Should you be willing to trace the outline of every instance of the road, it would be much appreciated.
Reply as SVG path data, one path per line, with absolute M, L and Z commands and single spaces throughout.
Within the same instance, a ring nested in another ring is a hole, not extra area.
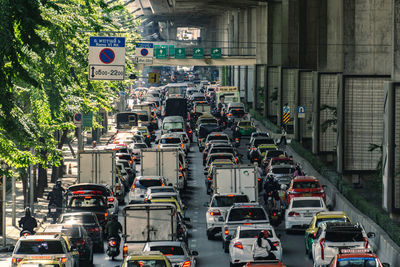
M 189 246 L 191 250 L 195 250 L 199 252 L 197 266 L 229 266 L 229 254 L 223 252 L 222 248 L 222 244 L 220 240 L 208 240 L 206 234 L 206 215 L 207 208 L 203 205 L 208 202 L 210 198 L 206 193 L 206 189 L 204 179 L 202 160 L 202 155 L 199 151 L 196 143 L 191 145 L 191 152 L 189 153 L 190 169 L 191 174 L 188 183 L 188 190 L 182 195 L 187 207 L 186 215 L 191 219 L 191 224 Z M 289 235 L 285 233 L 283 223 L 277 227 L 277 234 L 281 234 L 281 240 L 283 248 L 283 262 L 289 267 L 312 267 L 312 261 L 305 255 L 304 244 L 304 237 L 303 233 Z M 96 254 L 94 260 L 95 266 L 116 266 L 121 264 L 122 260 L 121 256 L 112 262 L 103 254 Z M 249 163 L 245 156 L 247 147 L 248 139 L 243 139 L 239 148 L 239 152 L 244 155 L 242 159 L 245 163 Z

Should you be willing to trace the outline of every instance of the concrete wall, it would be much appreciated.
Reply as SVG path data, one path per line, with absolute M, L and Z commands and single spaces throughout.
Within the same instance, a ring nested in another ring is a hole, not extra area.
M 313 96 L 312 92 L 313 88 L 312 83 L 312 71 L 304 71 L 300 70 L 299 75 L 299 87 L 298 106 L 304 106 L 306 110 L 305 118 L 298 119 L 299 128 L 299 134 L 300 140 L 304 138 L 312 138 L 312 114 Z M 294 113 L 297 118 L 297 110 L 295 107 Z

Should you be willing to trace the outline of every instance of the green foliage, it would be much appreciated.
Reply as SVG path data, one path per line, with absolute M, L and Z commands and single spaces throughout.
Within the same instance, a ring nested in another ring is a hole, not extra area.
M 23 168 L 31 164 L 57 165 L 61 158 L 61 153 L 57 149 L 57 141 L 54 137 L 54 133 L 60 130 L 73 130 L 72 115 L 76 112 L 97 111 L 101 108 L 111 110 L 111 100 L 116 97 L 115 83 L 99 81 L 93 82 L 88 81 L 87 62 L 88 51 L 87 46 L 89 35 L 108 35 L 100 31 L 108 32 L 113 31 L 123 32 L 128 41 L 127 50 L 132 52 L 136 41 L 139 37 L 135 30 L 138 23 L 125 8 L 122 2 L 118 1 L 107 2 L 103 0 L 67 0 L 59 1 L 37 0 L 1 0 L 0 5 L 0 14 L 2 18 L 0 24 L 0 161 L 17 168 Z M 128 63 L 126 71 L 132 71 L 133 65 Z M 119 82 L 116 86 L 125 87 L 124 82 Z
M 321 128 L 324 133 L 330 128 L 332 127 L 333 132 L 337 132 L 337 127 L 336 129 L 337 121 L 337 108 L 335 107 L 324 104 L 324 105 L 321 106 L 320 111 L 322 111 L 326 110 L 330 112 L 332 116 L 332 118 L 330 119 L 328 119 L 321 123 Z

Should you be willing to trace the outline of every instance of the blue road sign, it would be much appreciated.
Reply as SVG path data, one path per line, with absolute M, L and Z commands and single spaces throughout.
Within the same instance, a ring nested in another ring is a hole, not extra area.
M 305 107 L 303 106 L 298 106 L 298 112 L 299 114 L 304 113 L 305 113 Z
M 91 36 L 89 42 L 89 46 L 100 47 L 125 47 L 125 37 L 99 37 Z
M 136 48 L 153 48 L 153 43 L 136 43 Z
M 82 114 L 80 113 L 76 113 L 74 116 L 74 120 L 78 122 L 81 122 L 82 120 Z
M 102 49 L 99 55 L 100 61 L 105 64 L 109 64 L 113 62 L 115 58 L 115 54 L 113 50 L 109 48 Z
M 140 50 L 140 54 L 143 56 L 147 56 L 149 53 L 148 49 L 144 48 L 143 48 Z
M 290 113 L 290 107 L 288 106 L 284 106 L 283 108 L 283 112 L 286 113 Z

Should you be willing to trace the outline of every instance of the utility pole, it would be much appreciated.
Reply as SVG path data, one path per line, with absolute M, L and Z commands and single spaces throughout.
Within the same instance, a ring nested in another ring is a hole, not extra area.
M 12 176 L 12 224 L 15 228 L 16 224 L 16 181 L 14 173 Z
M 3 247 L 5 247 L 7 242 L 6 241 L 7 236 L 6 231 L 6 175 L 3 175 L 2 192 L 2 224 L 3 242 Z

